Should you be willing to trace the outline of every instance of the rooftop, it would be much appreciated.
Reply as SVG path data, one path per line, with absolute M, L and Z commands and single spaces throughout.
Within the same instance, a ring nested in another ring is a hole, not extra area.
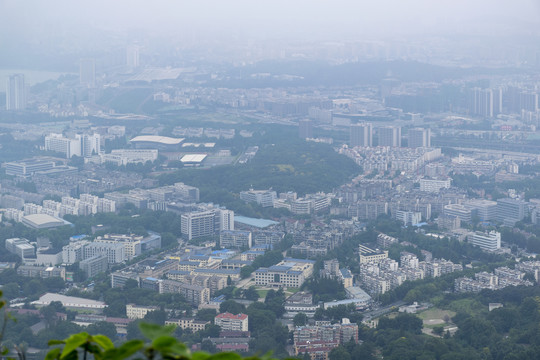
M 226 312 L 227 313 L 223 313 L 216 315 L 216 318 L 222 319 L 237 320 L 244 320 L 248 318 L 248 315 L 244 314 L 241 313 L 236 315 Z
M 278 224 L 280 223 L 272 220 L 264 219 L 260 219 L 247 217 L 235 215 L 234 221 L 243 224 L 259 228 L 265 228 L 269 226 Z
M 142 136 L 138 136 L 130 140 L 130 142 L 152 142 L 159 143 L 165 145 L 178 145 L 184 141 L 184 138 L 174 138 L 162 136 L 148 135 L 144 135 Z

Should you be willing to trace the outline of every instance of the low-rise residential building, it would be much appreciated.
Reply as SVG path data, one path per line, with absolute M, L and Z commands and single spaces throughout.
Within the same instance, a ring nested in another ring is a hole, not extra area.
M 359 258 L 360 264 L 375 263 L 377 263 L 384 259 L 388 258 L 388 251 L 386 250 L 382 251 L 378 249 L 372 249 L 367 247 L 363 245 L 359 245 Z
M 154 311 L 159 310 L 159 308 L 155 306 L 146 306 L 131 304 L 127 304 L 126 307 L 126 314 L 129 319 L 143 319 L 146 315 L 148 313 Z
M 214 319 L 214 324 L 220 326 L 222 330 L 231 331 L 248 331 L 248 315 L 240 313 L 236 315 L 226 312 L 225 313 L 221 313 L 217 315 Z
M 207 321 L 197 320 L 193 318 L 174 318 L 165 321 L 165 325 L 171 325 L 173 324 L 177 326 L 183 330 L 190 329 L 194 332 L 201 331 L 205 329 L 207 325 L 211 325 L 210 321 Z

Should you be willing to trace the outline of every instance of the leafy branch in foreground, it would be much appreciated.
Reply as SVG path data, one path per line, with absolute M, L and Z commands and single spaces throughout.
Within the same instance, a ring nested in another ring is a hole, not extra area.
M 93 358 L 97 360 L 120 360 L 129 358 L 137 354 L 137 359 L 146 359 L 150 360 L 157 359 L 200 360 L 272 360 L 269 354 L 259 357 L 251 357 L 243 358 L 238 354 L 229 352 L 213 354 L 202 352 L 191 352 L 186 346 L 171 335 L 176 326 L 161 326 L 153 324 L 140 323 L 140 329 L 142 334 L 151 341 L 147 343 L 141 340 L 132 340 L 124 343 L 117 347 L 113 343 L 109 338 L 103 335 L 90 335 L 84 332 L 72 335 L 64 340 L 51 340 L 48 346 L 64 345 L 51 349 L 47 354 L 44 360 L 73 360 Z

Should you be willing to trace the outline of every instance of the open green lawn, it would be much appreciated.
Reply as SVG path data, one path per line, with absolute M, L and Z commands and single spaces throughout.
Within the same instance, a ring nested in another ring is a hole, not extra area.
M 451 310 L 455 312 L 462 312 L 470 314 L 475 314 L 488 311 L 487 306 L 483 305 L 479 301 L 472 299 L 459 299 L 461 300 L 456 300 L 450 303 L 451 304 L 447 307 Z
M 444 318 L 447 316 L 451 318 L 456 314 L 454 311 L 448 310 L 444 310 L 437 308 L 431 308 L 420 313 L 416 315 L 423 320 L 423 325 L 428 328 L 432 328 L 438 325 L 445 324 Z

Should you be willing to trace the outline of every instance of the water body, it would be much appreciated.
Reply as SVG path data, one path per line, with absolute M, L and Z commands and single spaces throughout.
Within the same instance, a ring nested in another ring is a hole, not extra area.
M 42 71 L 35 70 L 15 69 L 0 69 L 0 91 L 4 91 L 6 86 L 8 77 L 11 75 L 20 73 L 24 74 L 26 84 L 31 86 L 48 80 L 56 80 L 60 76 L 67 73 L 60 72 Z

